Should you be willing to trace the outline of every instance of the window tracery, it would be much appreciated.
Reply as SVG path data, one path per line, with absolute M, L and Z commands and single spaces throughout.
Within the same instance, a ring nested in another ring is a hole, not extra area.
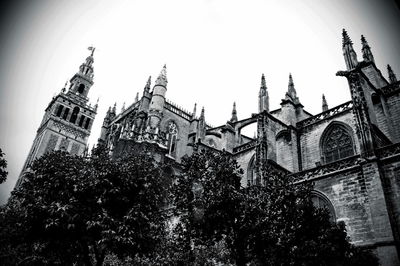
M 352 138 L 348 131 L 344 126 L 339 125 L 335 125 L 327 131 L 322 144 L 323 158 L 325 163 L 333 162 L 338 160 L 344 158 L 354 155 L 353 142 Z
M 321 209 L 327 209 L 330 217 L 330 221 L 333 222 L 337 221 L 336 220 L 336 217 L 334 208 L 332 204 L 328 198 L 321 193 L 317 191 L 312 191 L 311 194 L 311 199 L 314 206 L 315 207 Z
M 170 121 L 167 126 L 167 133 L 168 149 L 168 153 L 169 155 L 174 156 L 176 155 L 176 148 L 178 132 L 178 128 L 176 124 L 172 121 Z

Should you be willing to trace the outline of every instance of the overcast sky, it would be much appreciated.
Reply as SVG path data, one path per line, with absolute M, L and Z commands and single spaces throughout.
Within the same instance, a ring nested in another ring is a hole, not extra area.
M 321 94 L 325 94 L 330 108 L 351 99 L 346 80 L 335 76 L 336 71 L 345 69 L 341 46 L 341 30 L 345 27 L 353 41 L 359 60 L 361 60 L 360 34 L 365 35 L 372 49 L 377 65 L 386 77 L 386 64 L 390 63 L 400 79 L 400 13 L 393 0 L 303 0 L 259 0 L 249 1 L 219 0 L 178 0 L 114 1 L 43 0 L 39 1 L 15 1 L 7 6 L 1 6 L 0 29 L 0 146 L 6 154 L 9 174 L 7 182 L 0 185 L 0 202 L 5 200 L 13 187 L 29 151 L 45 109 L 52 97 L 60 91 L 66 80 L 70 79 L 88 55 L 87 46 L 95 46 L 94 65 L 94 85 L 89 94 L 92 104 L 100 97 L 99 107 L 90 139 L 90 146 L 96 143 L 105 113 L 109 106 L 117 102 L 117 111 L 125 101 L 127 106 L 133 102 L 137 91 L 141 95 L 148 76 L 152 74 L 153 82 L 163 66 L 167 63 L 168 89 L 166 97 L 191 112 L 194 104 L 198 103 L 198 110 L 204 105 L 207 122 L 215 126 L 222 124 L 231 118 L 232 103 L 236 101 L 239 120 L 248 117 L 257 110 L 257 98 L 262 72 L 266 77 L 271 109 L 280 108 L 280 102 L 287 90 L 288 74 L 292 73 L 298 95 L 306 110 L 314 114 L 321 112 Z

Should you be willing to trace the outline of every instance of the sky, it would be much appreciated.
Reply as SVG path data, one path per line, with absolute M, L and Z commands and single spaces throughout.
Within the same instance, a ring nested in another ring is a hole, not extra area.
M 235 100 L 239 119 L 244 119 L 257 111 L 257 98 L 260 85 L 261 73 L 265 74 L 270 100 L 270 110 L 277 109 L 287 89 L 289 71 L 292 75 L 298 96 L 305 109 L 313 114 L 321 112 L 321 96 L 324 92 L 330 108 L 351 99 L 346 79 L 335 76 L 336 71 L 346 69 L 341 48 L 341 31 L 346 28 L 352 40 L 360 62 L 362 58 L 360 39 L 361 33 L 366 37 L 374 55 L 376 63 L 386 77 L 386 65 L 390 64 L 400 79 L 400 11 L 393 0 L 241 0 L 139 0 L 135 1 L 77 0 L 21 0 L 1 5 L 0 25 L 0 146 L 8 162 L 8 181 L 0 185 L 0 203 L 6 200 L 15 183 L 30 149 L 46 107 L 51 99 L 78 70 L 79 66 L 89 54 L 87 47 L 96 46 L 94 57 L 94 84 L 88 95 L 93 105 L 99 97 L 99 107 L 89 140 L 90 146 L 96 143 L 106 110 L 116 102 L 118 112 L 125 101 L 127 105 L 133 103 L 137 92 L 141 95 L 149 74 L 155 80 L 163 65 L 167 65 L 168 83 L 166 97 L 184 109 L 192 111 L 195 102 L 199 109 L 204 106 L 206 119 L 209 124 L 216 126 L 226 123 L 231 117 L 232 105 Z M 251 136 L 254 129 L 249 129 L 246 133 Z

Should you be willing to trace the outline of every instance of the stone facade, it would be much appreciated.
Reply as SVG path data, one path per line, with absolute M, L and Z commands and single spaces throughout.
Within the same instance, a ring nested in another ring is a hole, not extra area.
M 83 155 L 87 150 L 87 144 L 91 129 L 97 110 L 97 104 L 94 106 L 88 103 L 89 99 L 87 96 L 90 89 L 93 84 L 93 58 L 94 48 L 90 48 L 92 52 L 81 65 L 78 72 L 69 80 L 70 85 L 67 90 L 67 83 L 59 94 L 53 97 L 46 109 L 41 123 L 39 127 L 31 149 L 26 160 L 16 185 L 17 187 L 23 180 L 23 175 L 29 168 L 32 162 L 46 153 L 56 150 L 63 150 L 75 155 Z
M 171 160 L 179 164 L 183 156 L 192 154 L 193 149 L 200 147 L 228 151 L 238 162 L 244 171 L 241 185 L 245 186 L 261 182 L 258 170 L 261 163 L 271 163 L 287 170 L 299 182 L 313 182 L 314 186 L 315 203 L 329 208 L 335 221 L 345 221 L 352 243 L 374 249 L 382 265 L 399 265 L 400 197 L 400 83 L 388 65 L 389 79 L 385 78 L 375 64 L 371 49 L 362 35 L 362 47 L 363 61 L 359 62 L 347 32 L 343 29 L 343 53 L 347 69 L 336 74 L 348 80 L 351 97 L 350 101 L 329 109 L 324 95 L 321 113 L 313 115 L 306 111 L 297 96 L 292 76 L 289 76 L 288 89 L 279 109 L 270 111 L 268 91 L 264 75 L 262 76 L 259 97 L 259 112 L 241 120 L 237 119 L 235 103 L 232 112 L 232 118 L 224 125 L 212 127 L 206 123 L 204 108 L 197 117 L 195 105 L 193 113 L 186 111 L 166 99 L 167 89 L 167 78 L 165 65 L 158 77 L 152 91 L 150 77 L 143 91 L 143 96 L 130 106 L 117 115 L 115 106 L 108 111 L 103 124 L 99 142 L 107 146 L 111 154 L 117 156 L 120 151 L 129 147 L 136 149 L 144 144 L 154 146 L 159 160 Z M 251 138 L 240 134 L 243 127 L 257 122 L 258 137 Z

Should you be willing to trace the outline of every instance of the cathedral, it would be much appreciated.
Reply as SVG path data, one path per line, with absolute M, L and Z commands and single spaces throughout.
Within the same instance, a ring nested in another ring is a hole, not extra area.
M 176 166 L 171 168 L 171 174 L 179 174 L 179 164 L 184 156 L 189 156 L 197 149 L 225 150 L 236 160 L 244 171 L 242 186 L 263 185 L 264 181 L 260 169 L 267 164 L 288 172 L 298 182 L 313 182 L 313 201 L 316 206 L 327 207 L 335 221 L 344 221 L 351 240 L 355 245 L 373 249 L 380 259 L 381 265 L 399 265 L 400 245 L 400 83 L 388 64 L 387 68 L 388 76 L 384 76 L 375 64 L 373 53 L 365 37 L 361 35 L 362 51 L 362 61 L 358 60 L 353 44 L 347 32 L 343 30 L 342 48 L 346 69 L 336 73 L 337 77 L 347 79 L 351 97 L 348 101 L 330 108 L 322 95 L 322 112 L 314 115 L 305 110 L 298 97 L 292 76 L 289 75 L 288 88 L 277 110 L 270 110 L 267 82 L 262 74 L 258 98 L 258 113 L 241 120 L 237 119 L 236 108 L 234 103 L 231 119 L 223 125 L 212 127 L 207 123 L 204 108 L 197 114 L 195 104 L 193 112 L 186 111 L 167 99 L 167 71 L 165 65 L 153 85 L 150 77 L 144 87 L 142 96 L 137 95 L 134 103 L 117 113 L 115 105 L 109 108 L 102 125 L 99 142 L 107 147 L 112 156 L 116 157 L 127 151 L 136 151 L 149 146 L 158 160 L 169 161 Z M 87 93 L 93 84 L 93 51 L 70 81 L 70 87 L 54 97 L 47 108 L 24 167 L 24 171 L 34 159 L 49 151 L 63 149 L 73 154 L 81 155 L 85 152 L 85 148 L 97 107 L 88 105 Z M 257 124 L 257 136 L 249 137 L 242 134 L 240 130 L 251 124 Z

